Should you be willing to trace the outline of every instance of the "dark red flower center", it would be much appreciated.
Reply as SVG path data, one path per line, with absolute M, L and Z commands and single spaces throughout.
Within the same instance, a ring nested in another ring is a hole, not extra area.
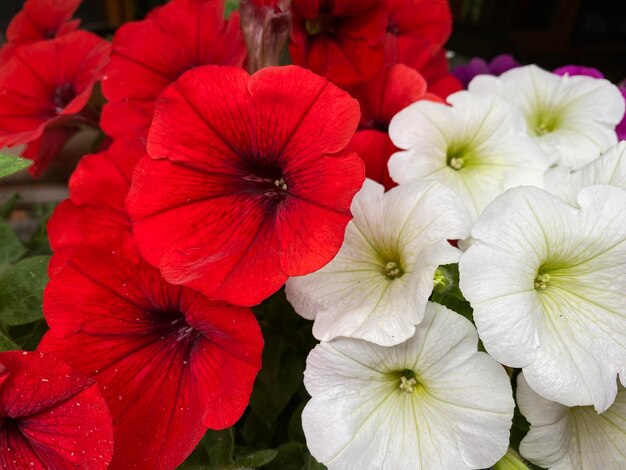
M 394 35 L 398 35 L 400 31 L 398 26 L 394 23 L 391 21 L 389 21 L 387 25 L 387 32 L 392 34 Z
M 0 436 L 4 435 L 5 436 L 11 435 L 13 436 L 22 434 L 19 427 L 18 420 L 15 419 L 8 416 L 3 416 L 5 417 L 0 417 Z
M 197 330 L 188 324 L 185 317 L 178 311 L 164 311 L 156 310 L 151 313 L 151 319 L 156 328 L 161 334 L 162 339 L 172 339 L 178 342 L 187 341 L 194 343 L 202 334 Z
M 271 164 L 263 165 L 247 162 L 242 170 L 242 177 L 241 175 L 242 186 L 241 190 L 247 192 L 261 195 L 278 203 L 288 195 L 288 184 L 280 168 Z
M 305 22 L 305 26 L 307 33 L 311 36 L 322 34 L 332 34 L 337 28 L 337 18 L 333 16 L 327 12 L 321 11 L 318 17 L 314 19 L 307 19 Z
M 67 84 L 58 85 L 54 91 L 53 102 L 55 107 L 55 111 L 58 113 L 62 112 L 69 103 L 75 98 L 77 94 L 73 84 L 69 83 L 65 83 Z
M 378 130 L 387 133 L 388 131 L 388 125 L 389 123 L 379 119 L 373 118 L 372 118 L 367 121 L 363 127 L 367 129 Z

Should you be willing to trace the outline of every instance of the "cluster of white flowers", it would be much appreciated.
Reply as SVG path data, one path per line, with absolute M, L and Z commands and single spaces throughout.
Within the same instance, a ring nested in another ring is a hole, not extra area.
M 465 91 L 452 94 L 445 104 L 423 101 L 412 104 L 393 117 L 388 134 L 400 150 L 389 159 L 389 173 L 398 186 L 388 191 L 368 179 L 352 203 L 353 219 L 347 227 L 344 244 L 334 260 L 316 273 L 288 280 L 287 295 L 298 314 L 314 321 L 313 334 L 321 342 L 308 357 L 304 384 L 312 397 L 303 413 L 303 426 L 312 455 L 331 469 L 476 469 L 494 466 L 508 451 L 510 430 L 516 405 L 531 427 L 518 449 L 524 459 L 548 469 L 626 469 L 626 170 L 626 142 L 618 143 L 614 128 L 624 114 L 624 100 L 616 87 L 606 80 L 580 76 L 557 76 L 532 65 L 509 71 L 499 77 L 477 76 Z M 431 300 L 434 286 L 453 282 L 439 266 L 458 263 L 460 291 L 472 307 L 473 321 Z M 478 351 L 479 337 L 486 352 Z

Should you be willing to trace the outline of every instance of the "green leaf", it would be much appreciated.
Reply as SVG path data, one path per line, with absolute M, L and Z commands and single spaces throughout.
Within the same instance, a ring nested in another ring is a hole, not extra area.
M 239 9 L 239 0 L 226 0 L 224 8 L 225 8 L 224 13 L 225 11 L 225 19 L 228 19 L 232 13 L 234 11 L 238 9 Z
M 280 446 L 278 449 L 278 453 L 274 460 L 267 465 L 267 470 L 324 470 L 326 467 L 315 460 L 308 451 L 305 444 L 300 443 L 290 442 Z
M 33 323 L 22 325 L 14 326 L 9 329 L 9 333 L 12 339 L 19 345 L 19 349 L 26 350 L 35 350 L 40 342 L 43 336 L 49 328 L 44 319 L 43 318 Z
M 37 205 L 35 208 L 35 217 L 38 219 L 39 223 L 37 228 L 30 240 L 26 244 L 32 254 L 43 255 L 47 255 L 52 253 L 49 245 L 49 241 L 47 231 L 47 224 L 49 219 L 54 211 L 56 204 L 51 203 Z
M 283 354 L 281 357 L 279 370 L 275 380 L 269 386 L 260 381 L 256 382 L 251 397 L 250 405 L 255 414 L 269 425 L 275 421 L 299 387 L 302 382 L 305 362 L 303 358 L 290 354 Z
M 306 441 L 302 426 L 301 416 L 306 402 L 301 402 L 293 412 L 290 418 L 288 425 L 288 436 L 290 440 L 305 443 Z
M 219 431 L 208 430 L 194 450 L 182 464 L 178 468 L 186 470 L 220 470 L 232 469 L 233 460 L 232 456 L 234 447 L 234 434 L 232 428 Z
M 0 333 L 0 352 L 19 349 L 19 346 L 16 344 L 8 337 L 1 332 Z
M 264 333 L 265 346 L 262 353 L 262 368 L 258 375 L 256 380 L 260 383 L 269 388 L 277 379 L 280 367 L 281 356 L 284 350 L 284 341 L 282 335 L 275 333 Z
M 5 219 L 8 217 L 15 208 L 20 199 L 20 194 L 14 193 L 3 203 L 0 206 L 0 218 Z
M 459 275 L 458 264 L 447 264 L 439 267 L 435 273 L 434 286 L 431 300 L 444 306 L 462 315 L 473 322 L 473 311 L 470 304 L 465 299 L 459 288 Z
M 27 251 L 11 227 L 6 223 L 0 221 L 0 265 L 11 263 L 22 257 Z
M 246 444 L 256 447 L 269 447 L 271 440 L 274 436 L 276 426 L 274 422 L 270 425 L 267 424 L 251 410 L 250 410 L 243 421 L 241 428 L 241 434 Z
M 491 468 L 494 470 L 544 470 L 543 468 L 532 464 L 528 462 L 524 459 L 513 449 L 509 448 L 508 452 Z
M 232 428 L 218 431 L 208 430 L 202 440 L 201 444 L 205 451 L 212 467 L 229 467 L 233 462 L 234 436 Z
M 0 273 L 0 321 L 8 326 L 30 323 L 42 318 L 42 300 L 44 288 L 48 281 L 47 268 L 50 256 L 36 256 L 23 260 Z
M 265 449 L 248 453 L 236 459 L 235 463 L 236 467 L 250 467 L 257 468 L 268 464 L 275 458 L 277 454 L 277 450 L 271 449 Z
M 9 176 L 29 167 L 33 162 L 33 161 L 21 158 L 17 156 L 13 155 L 4 154 L 0 154 L 0 178 L 4 177 Z

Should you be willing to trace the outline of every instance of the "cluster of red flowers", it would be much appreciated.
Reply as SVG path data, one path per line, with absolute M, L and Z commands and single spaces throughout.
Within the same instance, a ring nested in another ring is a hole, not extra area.
M 293 0 L 293 27 L 291 33 L 290 51 L 294 63 L 306 67 L 343 87 L 360 102 L 362 115 L 359 129 L 349 146 L 365 161 L 368 177 L 382 183 L 388 189 L 394 185 L 387 172 L 387 160 L 397 149 L 388 137 L 387 131 L 391 117 L 410 104 L 421 99 L 438 100 L 462 89 L 462 85 L 448 70 L 448 64 L 443 46 L 451 33 L 452 19 L 447 0 L 364 0 L 356 2 L 348 0 Z
M 262 333 L 250 308 L 280 289 L 289 276 L 309 274 L 327 264 L 339 250 L 350 215 L 350 203 L 367 175 L 391 186 L 385 162 L 394 149 L 386 133 L 394 113 L 418 99 L 436 99 L 460 87 L 450 79 L 442 46 L 450 32 L 450 14 L 446 1 L 405 0 L 373 1 L 293 1 L 290 50 L 295 66 L 267 67 L 251 75 L 242 69 L 247 53 L 237 11 L 225 20 L 222 0 L 173 0 L 141 20 L 121 26 L 110 43 L 78 28 L 72 16 L 80 1 L 28 0 L 9 28 L 8 41 L 0 51 L 0 146 L 27 145 L 24 155 L 34 160 L 33 173 L 40 173 L 81 125 L 93 123 L 95 110 L 87 103 L 98 80 L 107 100 L 99 123 L 111 142 L 103 152 L 83 158 L 70 180 L 70 198 L 59 205 L 48 226 L 53 255 L 49 270 L 51 279 L 44 296 L 44 315 L 50 327 L 36 354 L 6 353 L 0 356 L 0 464 L 12 468 L 75 468 L 167 469 L 176 467 L 195 447 L 205 430 L 229 427 L 241 416 L 248 402 L 255 377 L 261 365 Z M 284 1 L 249 1 L 247 8 L 271 11 L 284 8 Z M 41 430 L 53 412 L 59 418 L 44 436 Z M 69 430 L 80 419 L 84 427 Z

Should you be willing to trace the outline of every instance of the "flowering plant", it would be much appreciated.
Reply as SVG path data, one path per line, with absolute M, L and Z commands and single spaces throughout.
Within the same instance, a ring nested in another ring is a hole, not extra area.
M 0 206 L 0 464 L 7 469 L 390 469 L 620 469 L 626 467 L 626 192 L 625 92 L 594 69 L 568 65 L 552 72 L 505 57 L 474 60 L 450 73 L 444 47 L 451 30 L 451 14 L 446 0 L 244 0 L 224 3 L 220 0 L 172 0 L 141 19 L 121 26 L 109 41 L 83 29 L 73 17 L 80 0 L 28 0 L 10 24 L 0 54 L 0 147 L 14 150 L 0 155 L 0 178 L 27 168 L 35 179 L 52 166 L 68 141 L 88 127 L 97 129 L 96 151 L 82 157 L 69 180 L 69 197 L 42 217 L 46 222 L 28 239 L 13 231 L 16 197 Z

